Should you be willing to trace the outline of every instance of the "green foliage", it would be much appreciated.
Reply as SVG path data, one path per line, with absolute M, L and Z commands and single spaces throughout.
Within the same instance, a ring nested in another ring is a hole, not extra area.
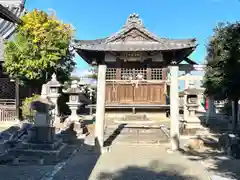
M 22 115 L 24 118 L 25 119 L 33 120 L 34 115 L 35 117 L 35 112 L 30 109 L 31 103 L 36 100 L 40 98 L 40 95 L 36 94 L 35 94 L 31 97 L 25 98 L 23 102 L 21 107 L 22 113 Z
M 87 76 L 87 77 L 91 79 L 96 80 L 98 79 L 98 71 L 97 67 L 95 67 L 89 71 L 92 73 Z
M 51 75 L 55 72 L 57 75 L 59 81 L 63 82 L 69 78 L 70 74 L 73 70 L 75 63 L 73 60 L 73 51 L 69 48 L 71 41 L 73 37 L 73 30 L 71 25 L 65 24 L 57 19 L 54 15 L 48 14 L 45 12 L 37 10 L 33 10 L 22 17 L 23 24 L 18 26 L 14 39 L 5 43 L 5 58 L 4 67 L 6 71 L 10 76 L 14 78 L 18 77 L 23 81 L 29 81 L 37 83 L 41 82 L 43 83 L 50 79 Z
M 75 80 L 80 81 L 81 80 L 80 77 L 76 76 L 71 76 L 70 79 L 71 82 Z
M 93 74 L 88 75 L 88 78 L 92 79 L 97 80 L 98 76 L 97 73 L 93 73 Z
M 240 63 L 239 59 L 240 55 L 240 23 L 237 22 L 232 24 L 228 23 L 220 23 L 214 30 L 214 34 L 211 39 L 207 47 L 207 64 L 206 71 L 204 79 L 204 86 L 206 89 L 206 94 L 213 97 L 217 100 L 229 98 L 227 99 L 235 100 L 239 98 L 240 94 Z

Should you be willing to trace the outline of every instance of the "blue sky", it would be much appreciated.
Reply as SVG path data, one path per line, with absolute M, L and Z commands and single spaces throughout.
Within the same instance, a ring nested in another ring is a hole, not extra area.
M 195 52 L 191 56 L 192 59 L 202 63 L 206 55 L 205 48 L 209 38 L 212 34 L 212 30 L 219 21 L 228 21 L 232 22 L 240 20 L 240 0 L 117 0 L 67 0 L 27 0 L 26 5 L 27 10 L 31 10 L 35 8 L 45 10 L 52 9 L 56 11 L 57 17 L 67 23 L 71 23 L 76 30 L 76 39 L 94 39 L 108 36 L 119 30 L 125 22 L 130 13 L 135 12 L 139 14 L 148 30 L 161 37 L 174 38 L 197 38 L 199 45 Z M 78 69 L 85 69 L 89 66 L 77 56 Z

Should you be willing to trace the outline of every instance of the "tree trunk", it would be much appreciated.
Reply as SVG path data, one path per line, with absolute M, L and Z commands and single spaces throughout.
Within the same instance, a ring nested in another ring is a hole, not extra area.
M 232 121 L 233 129 L 234 133 L 237 129 L 238 123 L 238 98 L 236 98 L 233 103 L 233 108 L 232 106 L 233 110 L 233 113 L 234 111 L 233 116 L 233 123 Z

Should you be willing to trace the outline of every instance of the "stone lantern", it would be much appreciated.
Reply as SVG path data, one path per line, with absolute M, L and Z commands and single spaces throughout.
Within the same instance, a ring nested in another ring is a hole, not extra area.
M 202 128 L 200 119 L 196 116 L 196 111 L 197 111 L 199 107 L 199 104 L 198 95 L 203 92 L 202 91 L 201 89 L 193 88 L 189 88 L 184 90 L 185 98 L 185 105 L 187 108 L 188 113 L 184 120 L 185 120 L 186 124 L 186 129 L 195 129 Z
M 81 105 L 80 98 L 80 94 L 83 93 L 82 89 L 79 88 L 79 86 L 78 81 L 74 80 L 75 81 L 72 81 L 70 89 L 69 87 L 66 91 L 62 91 L 65 93 L 69 95 L 69 102 L 67 102 L 67 104 L 69 107 L 71 111 L 71 117 L 70 115 L 69 119 L 74 122 L 79 122 L 79 118 L 77 114 L 77 111 L 80 105 Z
M 51 80 L 47 83 L 48 89 L 49 87 L 49 92 L 48 96 L 55 105 L 55 109 L 52 112 L 54 117 L 58 116 L 59 115 L 58 106 L 57 102 L 60 95 L 60 88 L 62 85 L 57 81 L 56 74 L 54 73 L 51 78 Z
M 78 109 L 82 104 L 80 100 L 80 94 L 84 92 L 82 88 L 81 90 L 79 87 L 78 81 L 75 80 L 71 82 L 71 87 L 64 91 L 63 92 L 69 95 L 69 102 L 67 102 L 67 106 L 68 104 L 70 111 L 71 109 L 71 114 L 66 120 L 65 128 L 68 128 L 72 126 L 74 131 L 77 133 L 78 138 L 84 138 L 86 134 L 86 129 L 84 123 L 80 120 L 83 120 L 77 115 L 77 111 Z

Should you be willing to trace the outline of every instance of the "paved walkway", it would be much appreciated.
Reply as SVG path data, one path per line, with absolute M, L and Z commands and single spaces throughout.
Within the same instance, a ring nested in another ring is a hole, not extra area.
M 178 153 L 167 153 L 164 146 L 147 146 L 139 145 L 135 146 L 127 145 L 114 145 L 109 152 L 101 155 L 99 159 L 96 153 L 92 158 L 89 153 L 85 153 L 79 152 L 69 161 L 65 165 L 54 177 L 53 180 L 149 180 L 208 180 L 210 175 L 204 169 L 200 163 L 194 162 L 189 160 Z
M 79 151 L 66 161 L 55 165 L 50 165 L 46 166 L 36 165 L 8 166 L 0 165 L 0 179 L 9 180 L 149 180 L 209 180 L 211 176 L 215 180 L 226 180 L 219 177 L 214 177 L 212 173 L 206 171 L 206 165 L 204 169 L 202 161 L 189 160 L 189 156 L 184 156 L 180 153 L 170 153 L 166 151 L 166 145 L 139 145 L 113 144 L 110 151 L 100 156 L 98 152 L 94 151 L 92 146 L 82 146 Z

